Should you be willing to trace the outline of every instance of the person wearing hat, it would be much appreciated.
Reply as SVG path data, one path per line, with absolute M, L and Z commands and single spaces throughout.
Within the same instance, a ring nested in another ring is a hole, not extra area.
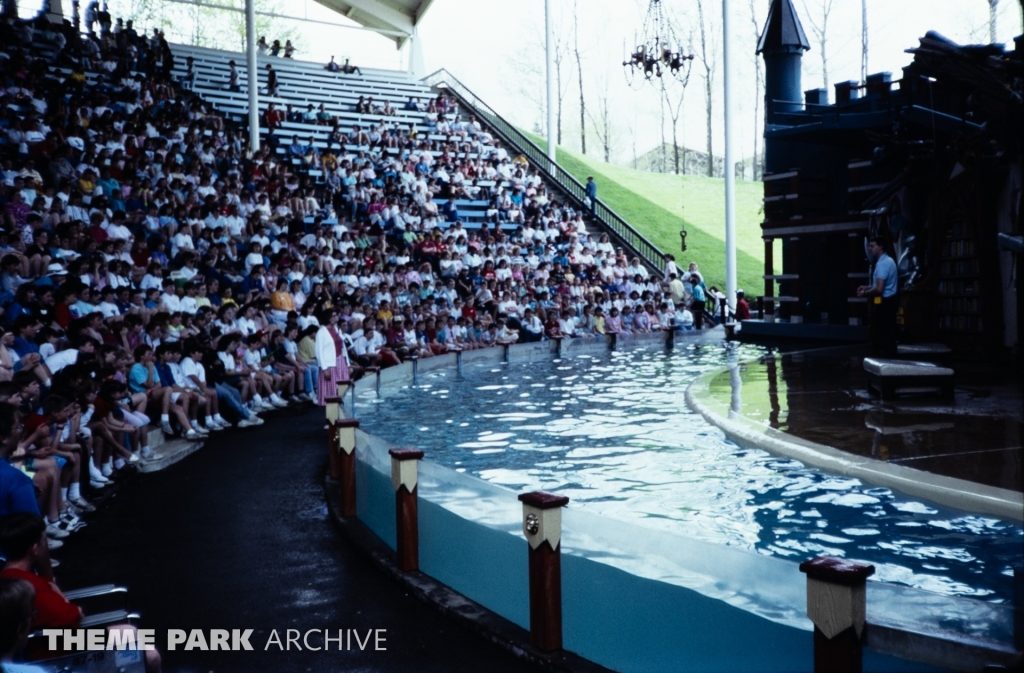
M 744 290 L 739 289 L 736 291 L 737 299 L 736 297 L 735 319 L 738 321 L 747 320 L 751 318 L 750 309 L 749 305 L 745 298 Z

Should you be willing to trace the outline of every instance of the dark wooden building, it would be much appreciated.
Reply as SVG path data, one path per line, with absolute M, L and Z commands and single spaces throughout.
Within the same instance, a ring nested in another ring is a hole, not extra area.
M 868 281 L 867 238 L 884 235 L 900 275 L 902 341 L 948 343 L 960 353 L 1017 353 L 1022 315 L 1019 252 L 1022 232 L 1022 125 L 1024 121 L 1024 46 L 1018 37 L 1012 52 L 995 45 L 959 46 L 931 31 L 907 52 L 914 56 L 897 79 L 887 72 L 869 75 L 866 82 L 837 82 L 831 103 L 826 89 L 800 90 L 800 58 L 810 48 L 791 0 L 773 0 L 767 24 L 757 47 L 766 67 L 766 110 L 763 238 L 765 242 L 765 321 L 743 332 L 850 339 L 865 339 L 869 315 L 867 300 L 856 297 L 856 287 Z M 781 250 L 782 274 L 774 274 L 775 255 Z

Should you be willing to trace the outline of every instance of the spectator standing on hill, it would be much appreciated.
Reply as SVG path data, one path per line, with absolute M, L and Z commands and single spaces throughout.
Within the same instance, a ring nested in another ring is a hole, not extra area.
M 594 180 L 593 176 L 588 176 L 585 189 L 587 198 L 588 196 L 591 216 L 594 217 L 596 208 L 597 188 L 596 182 Z

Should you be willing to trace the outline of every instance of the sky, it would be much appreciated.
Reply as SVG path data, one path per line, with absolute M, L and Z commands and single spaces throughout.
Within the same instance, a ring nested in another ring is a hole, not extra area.
M 434 0 L 419 29 L 426 74 L 444 67 L 508 120 L 532 131 L 542 123 L 544 0 Z M 578 18 L 578 39 L 585 101 L 592 113 L 584 121 L 592 128 L 600 99 L 606 99 L 611 123 L 611 160 L 621 164 L 659 145 L 663 128 L 658 84 L 647 83 L 632 89 L 627 83 L 622 63 L 643 24 L 649 0 L 550 0 L 557 32 L 571 46 L 575 14 Z M 867 0 L 869 39 L 869 73 L 891 71 L 895 80 L 913 56 L 904 52 L 929 30 L 937 31 L 958 43 L 988 42 L 988 1 L 982 0 Z M 861 0 L 793 0 L 813 48 L 803 56 L 803 90 L 823 86 L 822 61 L 811 23 L 821 24 L 822 3 L 831 1 L 826 44 L 830 91 L 834 82 L 860 78 Z M 724 0 L 731 13 L 737 63 L 736 77 L 738 156 L 749 156 L 761 131 L 759 96 L 755 96 L 755 45 L 771 0 Z M 331 55 L 370 67 L 406 70 L 408 49 L 396 50 L 393 40 L 364 30 L 281 19 L 279 25 L 297 28 L 300 59 L 326 62 Z M 696 59 L 686 88 L 673 79 L 666 82 L 666 94 L 673 104 L 682 96 L 684 101 L 678 131 L 681 143 L 698 150 L 706 147 L 707 119 L 705 108 L 703 69 Z M 721 61 L 721 1 L 702 0 L 707 22 L 707 53 L 717 57 L 712 80 L 712 146 L 717 155 L 724 148 Z M 563 145 L 580 150 L 580 94 L 574 54 L 568 53 L 563 70 Z M 676 19 L 684 50 L 700 50 L 695 27 L 697 0 L 662 0 L 665 11 Z M 352 23 L 312 0 L 257 0 L 275 4 L 280 13 L 334 23 Z M 1015 0 L 999 1 L 997 41 L 1012 44 L 1012 37 L 1021 33 L 1020 3 Z M 138 0 L 109 0 L 113 15 L 127 15 Z M 598 139 L 591 130 L 587 137 L 590 153 L 598 152 Z M 664 119 L 666 139 L 671 143 L 671 119 Z M 241 7 L 241 0 L 208 0 Z M 184 40 L 189 26 L 175 25 Z M 34 0 L 22 0 L 22 12 Z

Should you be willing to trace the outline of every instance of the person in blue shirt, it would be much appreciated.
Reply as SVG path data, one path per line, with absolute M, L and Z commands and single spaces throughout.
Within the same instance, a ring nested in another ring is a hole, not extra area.
M 459 214 L 454 199 L 450 198 L 442 207 L 441 212 L 446 222 L 456 222 L 459 218 Z
M 0 521 L 11 514 L 23 512 L 39 516 L 40 512 L 33 482 L 23 471 L 10 464 L 9 458 L 16 448 L 21 437 L 21 417 L 16 405 L 5 402 L 0 404 Z
M 872 284 L 858 287 L 857 297 L 872 297 L 875 309 L 874 316 L 873 344 L 876 354 L 885 357 L 895 356 L 897 352 L 897 330 L 896 325 L 899 302 L 898 295 L 898 270 L 894 261 L 885 251 L 885 241 L 880 237 L 872 237 L 868 244 L 868 255 L 874 266 L 872 274 Z
M 590 202 L 590 208 L 591 216 L 594 216 L 596 206 L 597 186 L 592 176 L 588 176 L 585 191 L 586 195 Z
M 694 328 L 699 331 L 703 326 L 704 311 L 706 303 L 706 297 L 702 282 L 698 275 L 691 275 L 690 280 L 692 287 L 692 301 L 690 306 L 690 310 L 694 319 Z

